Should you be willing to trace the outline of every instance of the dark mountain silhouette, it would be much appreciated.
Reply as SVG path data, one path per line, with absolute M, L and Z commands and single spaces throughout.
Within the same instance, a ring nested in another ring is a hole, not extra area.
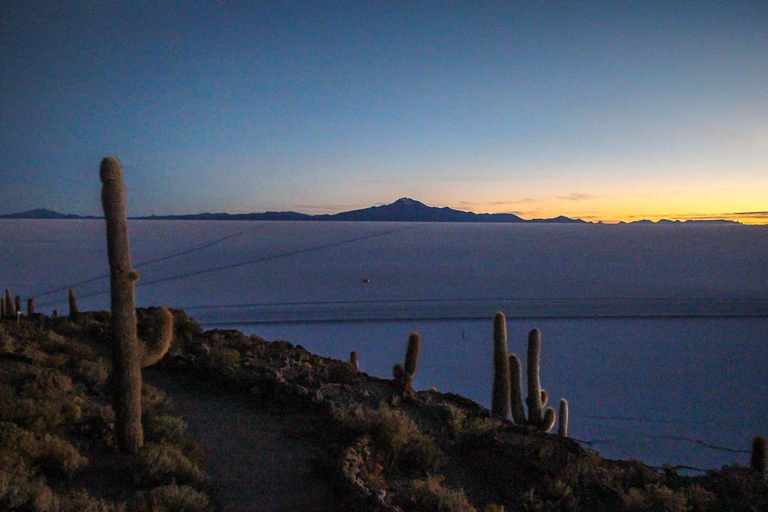
M 525 220 L 516 215 L 508 213 L 481 214 L 444 207 L 433 207 L 409 198 L 402 198 L 390 204 L 332 214 L 311 215 L 294 212 L 272 212 L 239 214 L 217 213 L 208 213 L 177 215 L 157 215 L 134 218 L 141 219 L 168 220 L 260 220 L 264 221 L 279 220 L 302 221 L 348 221 L 363 222 L 368 221 L 391 222 L 460 222 L 485 223 L 585 223 L 579 219 L 573 219 L 563 216 L 550 219 Z M 98 217 L 63 214 L 49 210 L 39 209 L 12 214 L 0 215 L 0 218 L 13 219 L 90 219 Z
M 330 215 L 318 216 L 325 220 L 348 221 L 390 221 L 413 222 L 526 222 L 521 218 L 512 214 L 480 214 L 452 209 L 448 207 L 441 208 L 428 206 L 418 201 L 408 198 L 401 198 L 393 203 L 381 206 L 377 206 Z
M 30 210 L 27 211 L 0 215 L 0 219 L 94 219 L 99 217 L 89 216 L 82 216 L 71 214 L 66 214 L 42 208 Z

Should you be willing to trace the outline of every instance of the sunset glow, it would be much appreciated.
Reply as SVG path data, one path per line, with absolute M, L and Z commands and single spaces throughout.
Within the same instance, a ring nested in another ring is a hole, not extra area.
M 291 210 L 306 213 L 330 213 L 388 203 L 406 195 L 431 205 L 481 212 L 513 212 L 525 218 L 565 216 L 594 221 L 725 219 L 768 225 L 768 10 L 763 2 L 704 2 L 688 3 L 580 2 L 576 4 L 489 2 L 483 4 L 307 2 L 208 5 L 5 2 L 0 7 L 0 174 L 0 214 L 42 207 L 68 213 L 94 214 L 99 211 L 96 171 L 101 157 L 114 154 L 124 163 L 133 215 Z

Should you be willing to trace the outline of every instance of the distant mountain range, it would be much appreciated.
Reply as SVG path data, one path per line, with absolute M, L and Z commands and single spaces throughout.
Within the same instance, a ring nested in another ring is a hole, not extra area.
M 281 212 L 248 213 L 242 214 L 210 213 L 132 217 L 136 219 L 157 220 L 240 220 L 263 221 L 341 221 L 368 222 L 372 221 L 387 222 L 449 222 L 472 223 L 537 223 L 560 224 L 587 223 L 582 220 L 559 216 L 554 218 L 525 220 L 516 215 L 507 213 L 477 213 L 457 210 L 447 207 L 433 207 L 409 198 L 402 198 L 390 204 L 332 214 L 310 215 L 290 211 Z M 46 209 L 35 209 L 29 211 L 0 215 L 0 219 L 96 219 L 102 217 L 65 214 Z M 657 222 L 643 220 L 627 223 L 629 224 L 739 224 L 738 222 L 727 220 L 695 220 L 679 221 L 661 220 Z
M 481 214 L 457 210 L 447 207 L 433 207 L 409 198 L 401 198 L 391 204 L 332 214 L 310 215 L 290 211 L 236 214 L 222 213 L 208 213 L 177 215 L 156 215 L 144 217 L 133 217 L 137 219 L 170 220 L 250 220 L 273 221 L 278 220 L 301 221 L 347 221 L 364 222 L 368 221 L 391 222 L 462 222 L 485 223 L 585 223 L 579 219 L 572 219 L 562 216 L 550 219 L 541 219 L 525 220 L 515 214 Z M 36 209 L 23 212 L 0 215 L 0 219 L 92 219 L 100 217 L 65 214 L 45 209 Z

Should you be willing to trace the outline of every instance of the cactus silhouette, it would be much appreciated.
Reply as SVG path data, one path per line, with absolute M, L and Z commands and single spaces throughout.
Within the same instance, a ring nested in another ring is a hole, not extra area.
M 541 388 L 540 377 L 540 361 L 541 337 L 539 329 L 533 329 L 528 336 L 527 365 L 527 382 L 528 392 L 525 402 L 528 408 L 528 416 L 526 417 L 522 399 L 522 371 L 520 359 L 516 354 L 510 354 L 508 359 L 509 375 L 509 401 L 513 420 L 515 424 L 523 426 L 530 426 L 544 432 L 549 432 L 554 426 L 556 419 L 555 410 L 551 407 L 546 407 L 548 396 L 547 391 Z M 565 421 L 561 421 L 561 428 L 564 428 L 567 435 L 567 402 L 563 398 L 560 402 L 560 411 L 566 410 Z
M 0 311 L 1 309 L 0 315 L 0 319 L 8 317 L 6 303 L 5 298 L 1 297 L 0 298 Z
M 568 423 L 569 407 L 567 399 L 561 399 L 559 403 L 558 435 L 564 437 L 568 437 Z
M 17 315 L 21 313 L 22 311 L 21 303 L 22 303 L 21 297 L 17 294 L 15 297 L 15 310 Z
M 751 448 L 750 459 L 750 466 L 761 475 L 765 477 L 766 473 L 767 449 L 767 443 L 765 438 L 761 436 L 756 436 L 753 440 Z
M 494 348 L 493 352 L 494 370 L 494 375 L 492 391 L 492 414 L 505 420 L 509 414 L 510 404 L 510 373 L 508 356 L 507 339 L 506 320 L 505 315 L 501 312 L 497 312 L 494 317 L 493 332 Z
M 141 391 L 142 381 L 140 365 L 140 349 L 137 339 L 137 323 L 135 310 L 134 283 L 138 278 L 138 274 L 133 269 L 131 263 L 126 210 L 126 198 L 121 165 L 117 158 L 109 157 L 102 160 L 100 168 L 100 177 L 102 184 L 102 204 L 105 216 L 108 254 L 110 269 L 112 356 L 114 368 L 116 431 L 119 448 L 124 453 L 134 454 L 143 444 L 143 431 L 141 421 Z
M 16 310 L 15 310 L 13 298 L 10 291 L 7 288 L 5 291 L 5 300 L 6 316 L 10 318 L 16 318 Z
M 359 371 L 359 368 L 358 355 L 356 351 L 351 351 L 349 359 L 349 363 L 353 366 L 356 371 Z
M 29 298 L 27 301 L 27 311 L 28 315 L 31 315 L 35 313 L 35 305 L 34 298 Z
M 414 332 L 409 336 L 404 365 L 396 364 L 393 367 L 393 376 L 399 392 L 404 395 L 414 395 L 415 391 L 412 386 L 417 367 L 420 347 L 420 337 L 418 333 Z
M 74 321 L 78 319 L 79 311 L 77 305 L 77 299 L 75 293 L 73 289 L 69 289 L 68 293 L 69 311 L 69 318 Z

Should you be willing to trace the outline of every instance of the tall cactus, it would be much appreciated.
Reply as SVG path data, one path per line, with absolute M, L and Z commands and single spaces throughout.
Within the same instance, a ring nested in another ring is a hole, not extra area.
M 0 311 L 1 309 L 0 315 L 0 319 L 5 318 L 8 316 L 5 298 L 1 297 L 0 298 Z
M 544 432 L 549 432 L 554 426 L 556 419 L 555 410 L 551 407 L 546 407 L 548 396 L 547 391 L 541 388 L 540 377 L 540 361 L 541 337 L 539 329 L 533 329 L 528 336 L 527 365 L 527 384 L 528 390 L 525 402 L 528 408 L 528 416 L 526 417 L 522 399 L 522 369 L 519 357 L 515 354 L 509 355 L 509 397 L 513 420 L 515 424 L 523 426 L 530 426 Z M 564 405 L 562 399 L 560 405 L 562 412 Z M 566 433 L 567 431 L 567 417 L 566 419 Z M 567 401 L 564 406 L 567 408 Z
M 35 313 L 35 303 L 34 298 L 29 298 L 27 301 L 27 314 L 31 316 Z
M 528 339 L 527 362 L 527 393 L 526 404 L 528 407 L 528 420 L 531 424 L 538 425 L 543 422 L 543 411 L 540 376 L 540 361 L 541 339 L 540 330 L 534 329 L 529 332 Z
M 79 315 L 79 311 L 77 305 L 77 299 L 75 293 L 73 289 L 69 289 L 68 293 L 69 311 L 69 319 L 75 321 L 76 321 Z
M 115 157 L 109 157 L 102 160 L 100 168 L 100 177 L 102 184 L 102 203 L 105 215 L 108 256 L 110 266 L 112 353 L 114 373 L 115 395 L 116 435 L 120 449 L 123 453 L 135 453 L 143 444 L 143 431 L 141 421 L 141 395 L 142 379 L 140 365 L 140 348 L 137 341 L 137 325 L 135 309 L 134 283 L 138 278 L 138 273 L 132 269 L 131 261 L 126 210 L 126 198 L 121 163 Z
M 17 295 L 15 297 L 15 306 L 16 314 L 19 315 L 22 313 L 22 309 L 21 304 L 22 303 L 21 296 Z
M 494 317 L 493 331 L 494 349 L 493 355 L 494 367 L 494 374 L 492 392 L 492 414 L 505 420 L 509 414 L 510 404 L 510 375 L 507 342 L 506 317 L 502 312 L 497 312 Z
M 355 350 L 350 352 L 349 362 L 355 370 L 355 371 L 359 371 L 359 365 L 358 354 Z
M 761 436 L 756 436 L 753 440 L 751 448 L 750 459 L 750 466 L 761 475 L 765 477 L 766 473 L 767 449 L 767 442 L 765 438 Z
M 398 364 L 394 365 L 393 370 L 393 376 L 399 392 L 404 395 L 414 395 L 415 391 L 413 388 L 413 381 L 417 368 L 420 346 L 420 337 L 418 333 L 414 332 L 409 336 L 404 365 L 402 366 Z

